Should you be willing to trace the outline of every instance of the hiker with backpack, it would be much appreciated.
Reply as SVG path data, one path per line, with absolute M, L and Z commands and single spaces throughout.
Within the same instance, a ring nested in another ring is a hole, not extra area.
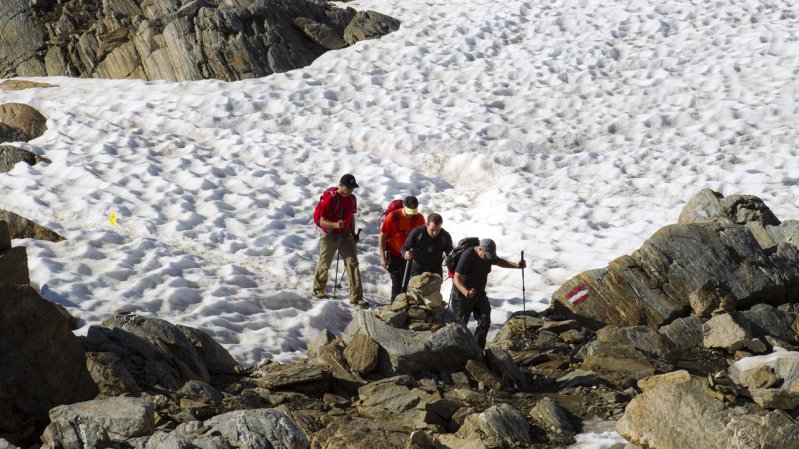
M 445 256 L 453 251 L 453 246 L 450 234 L 442 228 L 443 220 L 442 216 L 436 213 L 432 213 L 428 215 L 426 224 L 415 228 L 410 232 L 402 248 L 402 253 L 406 261 L 412 261 L 411 277 L 427 272 L 436 273 L 443 278 L 442 265 Z
M 363 291 L 356 249 L 358 236 L 355 232 L 355 214 L 357 210 L 357 200 L 353 192 L 359 187 L 354 176 L 346 173 L 341 179 L 338 187 L 330 187 L 324 192 L 319 201 L 314 212 L 314 221 L 322 230 L 320 238 L 320 252 L 314 276 L 313 287 L 313 295 L 318 298 L 328 298 L 325 289 L 328 278 L 328 272 L 333 259 L 337 251 L 344 260 L 345 268 L 349 281 L 350 293 L 350 304 L 362 307 L 369 304 L 363 299 Z
M 480 239 L 476 246 L 471 246 L 462 251 L 455 270 L 453 280 L 453 286 L 450 298 L 453 311 L 464 324 L 468 323 L 469 318 L 473 313 L 477 323 L 477 328 L 474 335 L 479 346 L 484 350 L 490 325 L 490 318 L 491 306 L 486 295 L 487 277 L 494 265 L 504 268 L 511 268 L 524 269 L 526 264 L 523 259 L 518 262 L 511 262 L 497 256 L 495 242 L 490 239 Z
M 381 227 L 378 242 L 378 247 L 381 260 L 381 266 L 389 272 L 392 281 L 391 294 L 391 302 L 402 291 L 407 281 L 408 265 L 412 261 L 406 261 L 402 255 L 402 247 L 412 229 L 425 224 L 425 219 L 418 211 L 418 199 L 414 196 L 407 196 L 401 203 L 397 200 L 392 201 L 384 214 L 385 218 Z

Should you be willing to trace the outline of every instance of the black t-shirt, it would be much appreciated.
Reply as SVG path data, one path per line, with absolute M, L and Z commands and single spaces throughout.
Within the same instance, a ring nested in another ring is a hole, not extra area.
M 440 270 L 443 262 L 444 256 L 453 250 L 453 246 L 451 237 L 444 229 L 434 238 L 428 234 L 426 224 L 415 228 L 410 232 L 402 248 L 403 253 L 412 249 L 414 250 L 414 264 L 424 271 L 429 270 L 433 271 Z
M 479 294 L 484 293 L 487 283 L 487 277 L 495 263 L 490 261 L 481 259 L 475 251 L 475 246 L 467 249 L 462 253 L 455 271 L 456 273 L 461 275 L 461 280 L 467 289 L 475 289 Z

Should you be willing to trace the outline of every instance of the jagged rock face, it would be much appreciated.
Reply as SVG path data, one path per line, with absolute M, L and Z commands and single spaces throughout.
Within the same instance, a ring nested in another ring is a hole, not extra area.
M 158 318 L 148 318 L 126 313 L 119 313 L 104 321 L 102 326 L 91 326 L 84 345 L 91 351 L 92 370 L 96 382 L 105 388 L 132 391 L 139 387 L 145 388 L 157 385 L 171 389 L 179 389 L 186 381 L 197 380 L 208 382 L 213 374 L 233 374 L 242 369 L 229 353 L 207 335 L 195 329 L 174 325 Z M 130 382 L 131 378 L 135 380 L 135 386 Z M 106 355 L 114 353 L 117 357 Z
M 306 66 L 327 50 L 351 45 L 360 40 L 379 37 L 399 28 L 399 21 L 372 11 L 358 12 L 308 0 L 87 0 L 51 1 L 7 0 L 0 5 L 0 67 L 0 77 L 33 76 L 63 76 L 180 81 L 213 78 L 227 80 L 254 78 Z
M 53 304 L 43 299 L 28 285 L 27 258 L 23 247 L 11 248 L 6 225 L 0 221 L 0 306 L 3 312 L 0 316 L 0 434 L 12 436 L 46 424 L 48 410 L 56 405 L 89 399 L 98 393 L 86 368 L 86 359 L 77 337 L 72 334 L 68 321 Z
M 683 215 L 705 217 L 702 222 L 670 225 L 659 230 L 631 255 L 619 257 L 604 268 L 584 272 L 566 282 L 553 296 L 553 303 L 557 308 L 567 310 L 587 323 L 599 328 L 603 324 L 626 326 L 642 325 L 659 326 L 691 313 L 691 298 L 697 299 L 710 283 L 724 290 L 723 298 L 733 303 L 720 306 L 741 310 L 759 302 L 779 304 L 799 299 L 799 247 L 795 246 L 799 235 L 794 221 L 779 222 L 765 206 L 749 197 L 736 196 L 726 207 L 718 206 L 702 213 L 694 212 Z M 709 194 L 703 191 L 699 196 L 706 199 Z M 725 202 L 711 195 L 720 204 Z

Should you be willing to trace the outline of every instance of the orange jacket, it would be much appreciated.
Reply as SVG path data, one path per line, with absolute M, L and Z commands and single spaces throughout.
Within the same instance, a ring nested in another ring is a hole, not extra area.
M 402 258 L 401 249 L 408 235 L 412 229 L 425 224 L 425 219 L 420 213 L 412 216 L 406 216 L 403 209 L 397 209 L 388 215 L 381 226 L 380 233 L 388 236 L 386 240 L 386 250 L 390 253 Z

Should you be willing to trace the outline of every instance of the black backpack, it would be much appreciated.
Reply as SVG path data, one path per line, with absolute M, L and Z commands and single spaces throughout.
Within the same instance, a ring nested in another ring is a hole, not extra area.
M 455 248 L 445 257 L 445 262 L 448 272 L 448 277 L 453 278 L 460 258 L 464 251 L 471 247 L 479 246 L 479 238 L 475 237 L 467 237 L 460 240 Z

